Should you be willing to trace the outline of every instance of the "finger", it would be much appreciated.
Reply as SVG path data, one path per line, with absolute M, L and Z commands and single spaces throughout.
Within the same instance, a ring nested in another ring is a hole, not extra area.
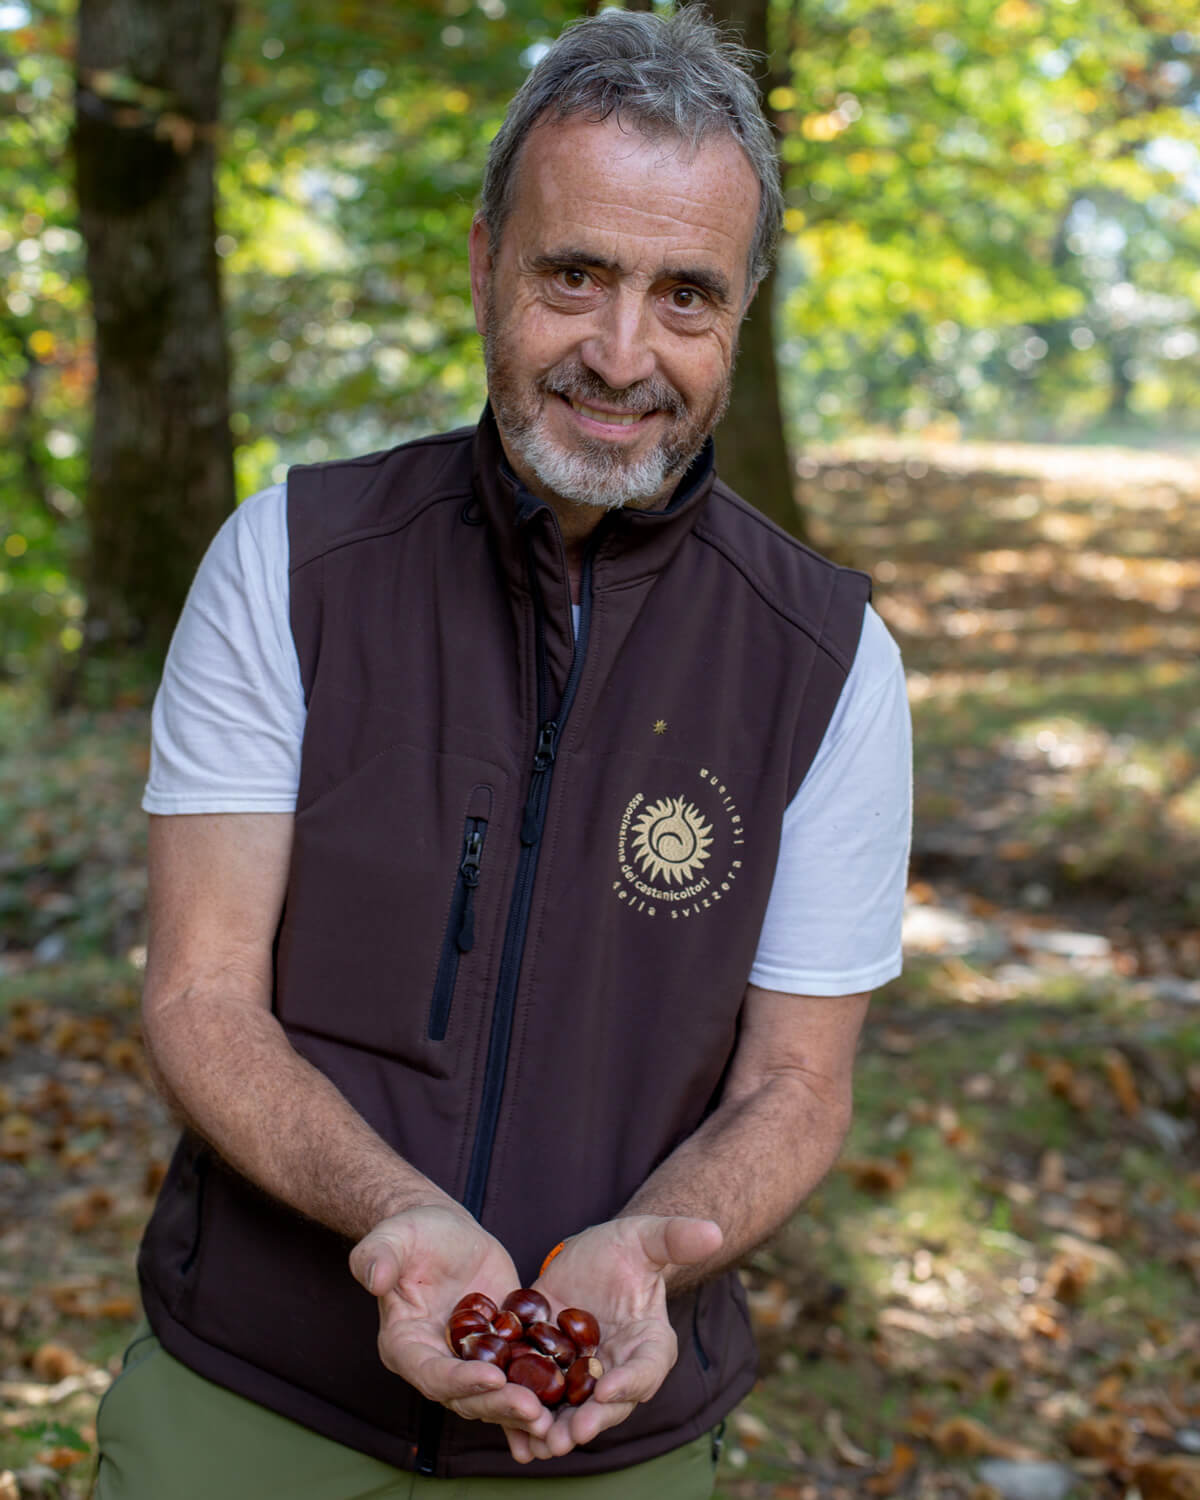
M 658 1390 L 674 1362 L 660 1353 L 649 1352 L 634 1355 L 624 1362 L 606 1371 L 598 1380 L 588 1404 L 638 1403 L 648 1401 Z
M 572 1451 L 577 1445 L 574 1426 L 574 1419 L 577 1409 L 572 1409 L 566 1413 L 559 1416 L 549 1430 L 543 1441 L 549 1457 L 561 1457 Z
M 561 1447 L 552 1446 L 550 1437 L 559 1428 L 557 1423 L 552 1425 L 544 1435 L 535 1435 L 530 1438 L 530 1449 L 533 1460 L 544 1461 L 570 1451 L 574 1445 L 568 1435 L 565 1446 Z
M 521 1464 L 528 1464 L 533 1458 L 528 1436 L 524 1431 L 518 1429 L 506 1428 L 505 1433 L 509 1446 L 510 1452 L 515 1461 Z
M 590 1442 L 603 1431 L 624 1421 L 634 1409 L 637 1402 L 598 1402 L 593 1398 L 572 1413 L 570 1420 L 570 1433 L 572 1446 L 583 1446 Z
M 349 1258 L 350 1269 L 355 1278 L 374 1296 L 381 1297 L 396 1286 L 402 1272 L 401 1252 L 386 1235 L 373 1231 L 354 1247 Z
M 530 1441 L 542 1437 L 552 1423 L 551 1414 L 534 1399 L 534 1410 L 515 1393 L 519 1388 L 509 1387 L 470 1395 L 445 1403 L 458 1414 L 470 1420 L 486 1421 L 502 1427 L 508 1432 L 524 1434 Z
M 723 1234 L 717 1222 L 707 1219 L 680 1217 L 647 1217 L 638 1220 L 638 1230 L 643 1252 L 651 1262 L 661 1268 L 669 1264 L 692 1265 L 719 1252 L 723 1241 Z

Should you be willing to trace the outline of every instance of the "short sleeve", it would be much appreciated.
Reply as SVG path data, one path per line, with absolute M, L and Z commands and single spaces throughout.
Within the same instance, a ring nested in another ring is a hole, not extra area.
M 863 992 L 896 977 L 901 969 L 901 926 L 911 834 L 911 724 L 900 654 L 878 615 L 868 607 L 856 658 L 819 752 L 785 814 L 778 863 L 750 980 L 759 987 L 796 994 L 832 996 Z
M 289 620 L 286 488 L 278 484 L 247 500 L 228 518 L 208 549 L 194 580 L 172 640 L 153 710 L 150 775 L 141 805 L 155 814 L 294 810 L 305 713 L 300 672 Z

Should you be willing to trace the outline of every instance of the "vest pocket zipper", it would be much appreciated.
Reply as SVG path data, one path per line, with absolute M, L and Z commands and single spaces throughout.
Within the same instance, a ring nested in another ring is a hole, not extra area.
M 460 960 L 474 946 L 474 918 L 475 894 L 480 878 L 481 861 L 488 821 L 478 817 L 468 817 L 465 826 L 461 858 L 436 976 L 428 1023 L 429 1040 L 440 1041 L 445 1039 Z

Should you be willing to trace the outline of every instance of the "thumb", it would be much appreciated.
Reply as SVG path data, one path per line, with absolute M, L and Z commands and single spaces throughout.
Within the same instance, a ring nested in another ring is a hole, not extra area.
M 393 1289 L 399 1280 L 402 1270 L 402 1258 L 389 1236 L 375 1229 L 355 1246 L 350 1255 L 349 1261 L 351 1272 L 364 1288 L 378 1298 Z
M 704 1260 L 718 1252 L 723 1242 L 723 1232 L 714 1220 L 688 1217 L 657 1217 L 647 1216 L 636 1221 L 643 1254 L 660 1269 L 669 1264 L 691 1265 Z

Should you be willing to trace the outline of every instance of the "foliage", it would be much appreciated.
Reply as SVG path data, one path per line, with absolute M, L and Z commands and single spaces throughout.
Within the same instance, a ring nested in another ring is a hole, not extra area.
M 78 649 L 83 602 L 76 585 L 80 544 L 83 441 L 92 376 L 86 290 L 82 277 L 82 240 L 75 226 L 73 201 L 65 165 L 72 88 L 70 10 L 67 0 L 46 0 L 31 13 L 29 25 L 0 32 L 0 336 L 0 679 L 47 662 L 57 651 Z
M 1198 81 L 1200 41 L 1191 0 L 1160 0 L 1152 7 L 1066 0 L 895 0 L 775 0 L 770 103 L 781 126 L 789 199 L 780 330 L 791 420 L 802 439 L 866 424 L 949 425 L 1058 435 L 1103 423 L 1179 434 L 1195 426 L 1193 390 L 1200 356 Z M 246 0 L 227 60 L 219 244 L 235 363 L 234 432 L 241 494 L 281 476 L 289 464 L 378 446 L 474 416 L 484 394 L 463 249 L 485 150 L 506 101 L 539 48 L 585 8 L 581 0 L 424 0 L 400 8 L 380 0 Z M 0 678 L 47 666 L 79 647 L 82 468 L 92 375 L 87 298 L 66 157 L 72 106 L 73 9 L 68 0 L 12 0 L 0 8 L 0 612 Z
M 807 435 L 868 422 L 922 428 L 940 419 L 975 430 L 1056 438 L 1105 416 L 1126 420 L 1192 416 L 1200 321 L 1196 265 L 1200 242 L 1200 39 L 1191 0 L 1144 7 L 1106 0 L 1084 6 L 1072 0 L 974 0 L 966 5 L 945 0 L 813 0 L 779 15 L 779 46 L 791 66 L 790 80 L 769 96 L 780 117 L 790 200 L 783 352 L 798 427 Z

